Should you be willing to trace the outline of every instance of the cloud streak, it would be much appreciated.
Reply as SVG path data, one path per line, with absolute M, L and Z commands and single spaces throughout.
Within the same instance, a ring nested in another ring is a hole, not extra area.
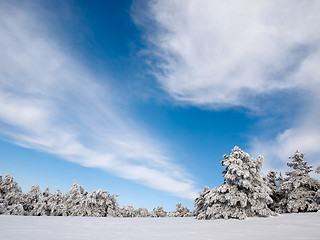
M 0 132 L 7 140 L 24 147 L 35 149 L 57 155 L 64 159 L 84 166 L 101 168 L 123 178 L 133 180 L 155 189 L 161 190 L 184 198 L 193 198 L 196 192 L 190 175 L 167 155 L 159 143 L 143 132 L 143 128 L 135 123 L 130 117 L 125 114 L 125 110 L 116 97 L 116 90 L 106 84 L 108 79 L 97 76 L 80 64 L 64 46 L 58 44 L 58 40 L 49 35 L 43 22 L 35 17 L 38 13 L 27 6 L 20 8 L 7 2 L 1 2 L 0 7 L 0 123 Z
M 305 98 L 300 103 L 298 115 L 289 114 L 290 124 L 278 133 L 277 137 L 271 140 L 256 139 L 252 141 L 252 151 L 262 153 L 278 160 L 285 155 L 285 162 L 288 155 L 298 149 L 312 155 L 320 153 L 315 143 L 320 141 L 319 107 L 320 103 L 320 67 L 320 5 L 319 1 L 235 1 L 231 0 L 222 2 L 209 0 L 199 1 L 192 0 L 182 1 L 168 1 L 157 0 L 148 2 L 146 11 L 141 10 L 141 1 L 136 1 L 132 9 L 133 20 L 145 30 L 148 47 L 147 55 L 156 66 L 151 66 L 152 71 L 162 88 L 172 97 L 173 101 L 184 104 L 213 109 L 219 109 L 237 106 L 247 108 L 256 113 L 273 116 L 276 108 L 284 114 L 288 113 L 285 107 L 288 100 L 284 98 L 275 100 L 274 95 L 280 93 L 286 93 L 305 92 Z M 272 102 L 272 106 L 266 109 L 265 99 Z M 273 166 L 274 161 L 266 159 Z

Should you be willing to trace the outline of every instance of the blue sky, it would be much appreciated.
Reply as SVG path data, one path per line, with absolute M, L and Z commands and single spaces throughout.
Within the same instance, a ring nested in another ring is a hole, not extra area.
M 71 188 L 74 178 L 89 191 L 101 188 L 120 195 L 118 199 L 121 206 L 128 205 L 151 208 L 161 205 L 172 211 L 178 201 L 192 208 L 193 199 L 204 186 L 217 187 L 223 182 L 220 163 L 223 154 L 228 154 L 236 144 L 254 157 L 264 155 L 264 173 L 271 169 L 286 171 L 286 158 L 297 149 L 305 153 L 308 161 L 315 166 L 320 165 L 318 143 L 320 139 L 320 69 L 320 5 L 318 1 L 258 1 L 200 1 L 136 1 L 30 1 L 23 3 L 16 1 L 0 1 L 0 174 L 11 173 L 26 192 L 34 184 L 38 184 L 44 189 L 48 185 L 52 192 L 58 188 L 64 192 Z

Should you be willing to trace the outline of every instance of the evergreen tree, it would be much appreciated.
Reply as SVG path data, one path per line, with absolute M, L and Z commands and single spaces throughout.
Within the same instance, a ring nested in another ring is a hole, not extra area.
M 86 210 L 87 212 L 86 205 L 86 200 L 88 192 L 84 190 L 84 188 L 75 181 L 73 187 L 67 192 L 66 197 L 66 201 L 67 215 L 70 216 L 86 216 Z
M 151 213 L 151 217 L 165 217 L 167 216 L 167 212 L 164 210 L 162 206 L 158 206 L 156 209 L 155 207 Z
M 7 174 L 4 180 L 1 176 L 0 187 L 0 194 L 2 203 L 1 206 L 1 211 L 5 214 L 19 215 L 23 215 L 26 213 L 25 212 L 21 203 L 22 195 L 22 190 L 14 180 L 14 179 L 11 175 Z
M 67 195 L 63 195 L 59 189 L 56 192 L 49 196 L 48 195 L 47 204 L 50 216 L 67 216 L 67 206 L 66 202 L 67 198 Z
M 275 170 L 270 170 L 267 176 L 268 185 L 271 190 L 271 194 L 270 195 L 273 201 L 273 202 L 268 204 L 268 207 L 273 211 L 274 211 L 279 207 L 279 203 L 281 199 L 282 196 L 279 194 L 277 190 L 279 185 L 280 184 L 284 181 L 283 180 L 281 173 L 280 173 L 278 177 L 278 172 Z
M 320 186 L 318 181 L 310 177 L 309 174 L 312 170 L 312 166 L 308 165 L 304 158 L 305 154 L 296 151 L 293 155 L 288 158 L 293 160 L 287 163 L 288 167 L 292 168 L 292 171 L 285 172 L 287 176 L 284 180 L 279 186 L 277 193 L 282 196 L 281 200 L 277 209 L 276 210 L 278 213 L 307 212 L 317 211 L 319 207 L 319 192 Z
M 88 195 L 87 202 L 86 207 L 87 205 L 87 215 L 89 216 L 102 217 L 107 217 L 107 216 L 111 217 L 115 217 L 120 216 L 120 211 L 119 206 L 115 198 L 116 195 L 110 195 L 109 191 L 98 189 L 100 190 L 94 191 Z
M 268 208 L 268 204 L 273 203 L 270 195 L 272 191 L 268 186 L 266 179 L 260 172 L 262 167 L 263 157 L 260 156 L 256 159 L 250 158 L 249 154 L 243 151 L 238 147 L 236 146 L 230 155 L 224 155 L 224 160 L 220 163 L 226 168 L 223 172 L 224 182 L 221 186 L 205 192 L 200 197 L 195 200 L 195 209 L 198 214 L 196 219 L 215 219 L 222 218 L 227 219 L 232 218 L 243 219 L 256 216 L 263 217 L 267 217 L 275 214 Z
M 149 214 L 148 209 L 144 208 L 140 208 L 136 210 L 135 211 L 135 216 L 138 217 L 148 217 L 150 216 L 150 212 Z
M 2 192 L 0 189 L 0 215 L 5 213 L 6 212 L 6 208 L 8 207 L 5 206 L 4 197 Z M 2 175 L 0 175 L 0 186 L 2 186 Z
M 122 217 L 135 217 L 136 215 L 135 210 L 133 206 L 126 206 L 121 209 L 121 213 Z
M 197 216 L 198 219 L 205 219 L 206 217 L 206 212 L 208 208 L 211 204 L 208 200 L 210 199 L 206 196 L 209 194 L 210 190 L 211 189 L 207 186 L 205 186 L 203 191 L 198 195 L 200 196 L 196 198 L 194 202 L 194 215 Z
M 176 210 L 172 212 L 171 212 L 167 215 L 170 217 L 190 217 L 192 216 L 192 212 L 186 207 L 182 206 L 183 205 L 179 202 L 177 203 L 176 204 Z
M 42 194 L 39 187 L 39 191 L 36 192 L 38 196 L 38 201 L 34 202 L 32 211 L 31 211 L 30 215 L 37 216 L 46 216 L 44 215 L 50 216 L 51 214 L 51 210 L 49 202 L 52 195 L 50 192 L 48 186 Z
M 22 197 L 21 202 L 23 205 L 24 210 L 25 210 L 28 215 L 39 215 L 32 212 L 37 203 L 39 202 L 41 193 L 40 188 L 38 185 L 33 185 L 28 193 L 24 194 L 23 195 L 23 199 Z

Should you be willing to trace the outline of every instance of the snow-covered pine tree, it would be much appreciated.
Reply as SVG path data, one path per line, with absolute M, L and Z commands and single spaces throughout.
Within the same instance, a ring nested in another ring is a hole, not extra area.
M 186 207 L 182 206 L 183 205 L 179 202 L 177 203 L 176 204 L 176 210 L 171 212 L 169 212 L 168 216 L 171 217 L 190 217 L 192 216 L 192 212 Z
M 320 172 L 320 166 L 318 166 L 315 171 L 315 172 L 319 174 Z
M 206 219 L 206 213 L 207 209 L 211 204 L 212 203 L 208 202 L 207 194 L 209 194 L 210 190 L 211 189 L 207 186 L 205 186 L 203 191 L 201 193 L 200 191 L 199 197 L 196 198 L 194 202 L 194 215 L 197 216 L 198 219 Z
M 119 204 L 116 198 L 117 196 L 118 198 L 119 194 L 112 194 L 114 195 L 110 195 L 110 197 L 109 197 L 107 202 L 108 206 L 107 213 L 107 217 L 121 217 L 121 214 Z
M 110 195 L 109 191 L 99 189 L 88 194 L 86 205 L 86 214 L 87 216 L 104 217 L 115 217 L 120 216 L 120 211 L 119 206 L 116 199 L 115 198 L 116 195 Z
M 75 181 L 73 187 L 67 192 L 66 197 L 66 201 L 67 215 L 72 216 L 86 216 L 87 214 L 87 196 L 88 192 L 84 190 L 84 188 Z
M 293 170 L 285 173 L 287 176 L 281 184 L 280 184 L 277 192 L 282 196 L 282 198 L 276 211 L 279 213 L 291 213 L 317 211 L 319 208 L 319 192 L 320 186 L 319 182 L 315 179 L 311 178 L 309 174 L 312 170 L 312 166 L 308 165 L 304 158 L 305 154 L 296 151 L 293 155 L 288 158 L 293 160 L 287 163 L 288 167 L 292 168 Z
M 48 187 L 46 187 L 45 191 L 41 193 L 40 192 L 40 187 L 39 189 L 39 193 L 37 192 L 39 194 L 38 201 L 37 201 L 33 204 L 33 208 L 31 212 L 30 211 L 30 215 L 37 216 L 50 216 L 51 214 L 52 208 L 51 210 L 49 202 L 50 200 L 52 195 L 50 192 Z
M 270 195 L 273 201 L 273 202 L 268 204 L 268 207 L 273 211 L 274 211 L 279 207 L 279 203 L 281 199 L 282 196 L 279 194 L 277 190 L 279 185 L 280 184 L 284 181 L 283 180 L 281 173 L 280 173 L 278 177 L 278 172 L 275 170 L 270 170 L 267 176 L 268 184 L 268 185 L 271 190 L 272 191 Z
M 68 215 L 67 208 L 66 199 L 67 201 L 67 195 L 62 194 L 60 190 L 58 189 L 57 191 L 48 197 L 47 202 L 47 206 L 49 211 L 50 211 L 49 215 L 52 216 L 66 216 Z
M 39 185 L 33 185 L 28 193 L 22 195 L 24 196 L 21 198 L 21 202 L 25 211 L 26 211 L 27 215 L 39 215 L 34 213 L 36 212 L 32 212 L 37 203 L 39 202 L 41 193 Z
M 148 209 L 144 208 L 138 208 L 140 209 L 136 209 L 135 212 L 135 216 L 138 217 L 148 217 L 150 216 L 150 212 L 149 214 Z
M 135 212 L 135 210 L 133 206 L 126 206 L 121 209 L 121 213 L 122 217 L 136 217 Z
M 271 195 L 271 189 L 268 187 L 266 179 L 260 172 L 262 167 L 263 157 L 260 156 L 256 159 L 250 158 L 249 154 L 243 151 L 238 147 L 236 146 L 232 151 L 230 155 L 224 155 L 224 160 L 220 163 L 226 168 L 223 172 L 224 182 L 221 186 L 208 191 L 204 193 L 200 197 L 195 200 L 195 209 L 197 209 L 197 219 L 216 219 L 220 218 L 229 219 L 229 218 L 244 219 L 247 217 L 266 217 L 274 215 L 274 212 L 268 208 L 268 204 L 272 203 Z
M 162 206 L 158 206 L 156 209 L 155 207 L 151 213 L 151 217 L 167 217 L 167 211 L 164 210 Z
M 18 186 L 17 182 L 15 182 L 13 177 L 11 175 L 7 174 L 5 178 L 0 181 L 0 193 L 2 200 L 2 210 L 4 214 L 19 215 L 24 215 L 24 210 L 22 204 L 21 205 L 22 192 L 21 188 Z
M 2 193 L 0 189 L 0 215 L 5 213 L 6 212 L 6 208 L 4 200 L 4 195 L 3 197 Z M 2 176 L 0 173 L 0 187 L 2 184 Z

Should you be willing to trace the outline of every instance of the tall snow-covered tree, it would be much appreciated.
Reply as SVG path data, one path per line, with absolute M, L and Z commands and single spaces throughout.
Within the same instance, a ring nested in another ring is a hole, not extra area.
M 176 207 L 175 211 L 169 212 L 168 216 L 171 217 L 191 217 L 192 215 L 192 213 L 187 207 L 183 206 L 182 205 L 179 201 L 177 204 L 176 202 Z
M 278 191 L 282 198 L 276 211 L 280 213 L 304 212 L 317 211 L 319 208 L 319 191 L 320 187 L 319 182 L 315 179 L 311 178 L 309 174 L 312 170 L 312 166 L 307 164 L 307 163 L 304 159 L 305 154 L 296 151 L 293 155 L 288 158 L 293 160 L 287 163 L 288 167 L 292 168 L 292 171 L 285 172 L 287 176 L 284 180 L 279 186 Z
M 204 192 L 195 201 L 195 207 L 197 215 L 197 219 L 216 219 L 220 218 L 229 219 L 229 218 L 244 219 L 247 217 L 253 217 L 257 216 L 262 217 L 267 217 L 275 214 L 268 208 L 268 204 L 273 203 L 270 195 L 272 191 L 268 186 L 266 178 L 260 172 L 262 167 L 263 157 L 260 156 L 256 159 L 251 158 L 248 153 L 244 152 L 237 145 L 232 151 L 230 155 L 224 155 L 224 160 L 220 163 L 226 168 L 223 172 L 224 182 L 221 186 Z

